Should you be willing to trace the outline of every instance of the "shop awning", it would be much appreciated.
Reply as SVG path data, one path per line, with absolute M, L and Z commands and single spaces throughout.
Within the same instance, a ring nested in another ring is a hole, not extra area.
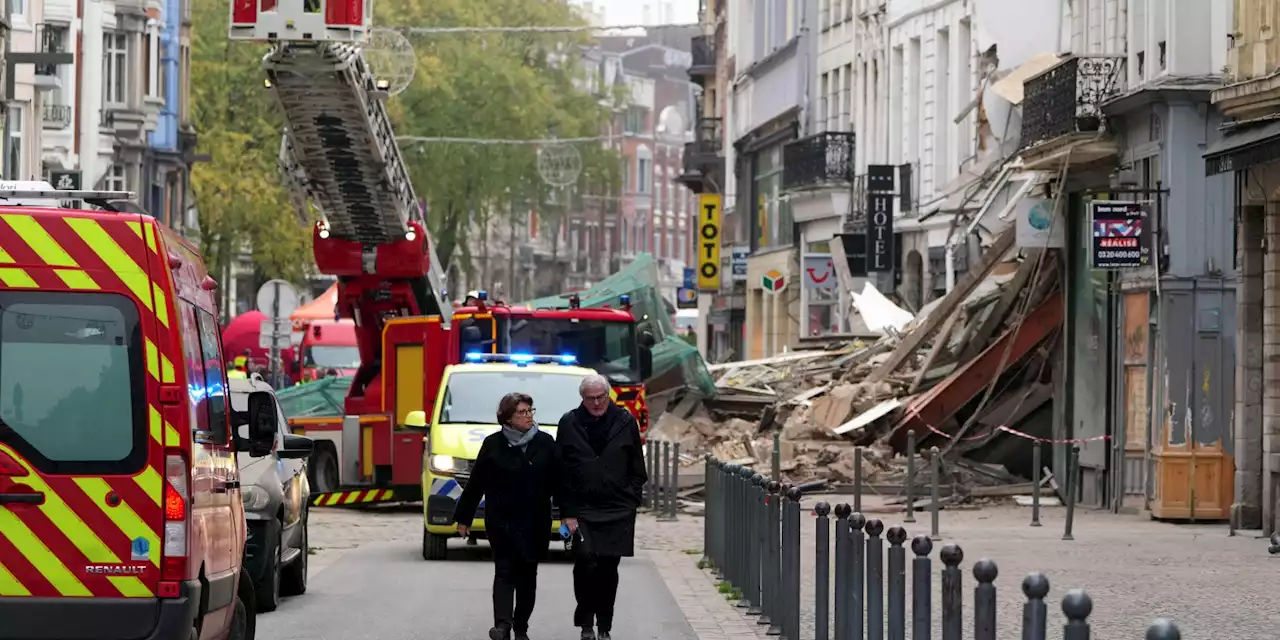
M 1274 118 L 1247 124 L 1240 124 L 1225 133 L 1223 138 L 1209 147 L 1204 156 L 1206 163 L 1206 175 L 1211 176 L 1280 160 L 1280 119 Z

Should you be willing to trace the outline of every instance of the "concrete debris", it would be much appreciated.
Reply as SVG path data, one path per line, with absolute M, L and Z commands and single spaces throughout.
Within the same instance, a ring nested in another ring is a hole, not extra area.
M 849 340 L 768 358 L 707 366 L 717 382 L 717 396 L 674 402 L 652 427 L 651 437 L 679 442 L 690 464 L 700 464 L 701 454 L 712 453 L 721 460 L 747 459 L 766 471 L 773 463 L 773 437 L 778 435 L 778 466 L 786 482 L 843 485 L 853 482 L 855 450 L 863 447 L 863 483 L 890 485 L 906 482 L 906 432 L 915 431 L 915 446 L 923 453 L 936 446 L 943 452 L 950 495 L 968 496 L 962 487 L 1010 487 L 1029 479 L 1030 440 L 1014 440 L 997 426 L 1006 425 L 1027 433 L 1049 433 L 1043 408 L 1053 394 L 1032 395 L 1026 390 L 1043 383 L 1044 371 L 1052 371 L 1061 320 L 1058 274 L 1061 257 L 1055 249 L 1017 249 L 1011 228 L 1004 230 L 949 294 L 932 301 L 905 323 L 898 308 L 873 289 L 858 294 L 863 306 L 875 303 L 888 326 L 880 337 Z M 995 459 L 975 470 L 969 460 L 989 447 Z M 921 483 L 928 474 L 928 463 L 920 459 L 916 466 Z

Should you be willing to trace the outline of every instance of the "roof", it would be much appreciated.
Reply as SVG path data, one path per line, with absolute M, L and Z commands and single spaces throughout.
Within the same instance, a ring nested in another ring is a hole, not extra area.
M 554 364 L 532 364 L 520 365 L 504 363 L 465 363 L 451 365 L 447 370 L 451 374 L 485 372 L 496 372 L 505 373 L 509 372 L 530 373 L 536 373 L 552 375 L 570 375 L 582 377 L 593 375 L 598 375 L 595 370 L 578 366 Z

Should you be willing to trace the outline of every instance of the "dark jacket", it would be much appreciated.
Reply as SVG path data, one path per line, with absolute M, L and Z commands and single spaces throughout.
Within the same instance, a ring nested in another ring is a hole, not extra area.
M 605 414 L 597 419 L 581 407 L 568 412 L 560 419 L 556 440 L 560 449 L 569 488 L 573 495 L 584 540 L 583 549 L 588 553 L 604 556 L 634 556 L 634 535 L 636 512 L 642 501 L 642 491 L 647 479 L 643 448 L 637 423 L 627 411 L 611 404 Z
M 545 559 L 552 534 L 552 499 L 560 508 L 562 517 L 573 517 L 574 507 L 565 489 L 565 479 L 558 448 L 553 437 L 540 431 L 528 444 L 525 450 L 512 446 L 501 431 L 485 437 L 468 480 L 455 508 L 455 520 L 458 524 L 470 526 L 475 516 L 481 496 L 485 497 L 485 531 L 494 553 L 512 555 L 531 561 Z

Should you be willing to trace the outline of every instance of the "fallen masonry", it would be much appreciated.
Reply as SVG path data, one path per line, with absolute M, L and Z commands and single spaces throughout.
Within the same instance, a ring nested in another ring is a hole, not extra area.
M 695 504 L 701 484 L 701 462 L 705 454 L 770 471 L 776 435 L 782 478 L 811 490 L 845 491 L 853 481 L 856 450 L 863 453 L 862 477 L 864 492 L 898 497 L 888 503 L 902 502 L 909 444 L 914 445 L 917 508 L 927 508 L 930 449 L 940 450 L 940 500 L 949 506 L 991 499 L 1006 499 L 1031 494 L 1033 447 L 1051 437 L 1053 375 L 1059 363 L 1063 306 L 1057 250 L 1016 248 L 1011 228 L 995 238 L 979 263 L 947 294 L 912 314 L 894 305 L 869 286 L 856 300 L 862 318 L 901 316 L 901 321 L 882 323 L 880 334 L 758 360 L 708 365 L 718 388 L 714 398 L 691 392 L 671 398 L 650 430 L 650 438 L 681 443 L 680 497 Z M 1042 482 L 1048 494 L 1055 489 L 1048 446 L 1042 452 Z

